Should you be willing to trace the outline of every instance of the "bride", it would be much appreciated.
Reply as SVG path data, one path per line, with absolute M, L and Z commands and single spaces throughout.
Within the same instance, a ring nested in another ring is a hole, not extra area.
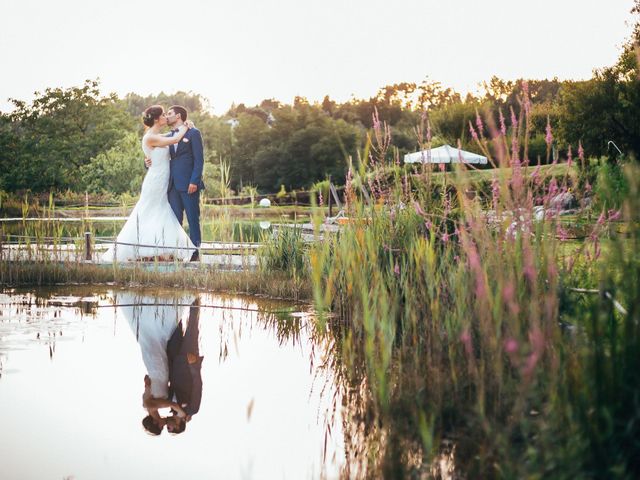
M 117 237 L 116 241 L 100 258 L 101 262 L 159 259 L 164 260 L 176 259 L 188 262 L 196 248 L 177 219 L 168 201 L 167 195 L 170 172 L 170 159 L 169 146 L 180 142 L 189 127 L 183 124 L 173 136 L 166 136 L 160 133 L 168 123 L 162 106 L 155 105 L 146 109 L 143 115 L 143 123 L 147 128 L 142 140 L 142 148 L 146 157 L 153 161 L 147 172 L 142 185 L 140 198 Z

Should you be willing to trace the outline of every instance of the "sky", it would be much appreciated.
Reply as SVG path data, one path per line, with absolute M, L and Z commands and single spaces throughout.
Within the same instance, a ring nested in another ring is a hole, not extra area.
M 253 105 L 268 97 L 291 103 L 296 95 L 320 102 L 326 94 L 338 101 L 372 97 L 381 86 L 402 82 L 438 81 L 463 93 L 478 91 L 478 84 L 494 75 L 505 79 L 530 78 L 589 79 L 593 69 L 614 64 L 630 31 L 632 0 L 393 0 L 192 0 L 188 1 L 90 0 L 0 0 L 0 59 L 0 111 L 10 111 L 9 97 L 31 101 L 35 92 L 50 87 L 81 86 L 85 79 L 100 79 L 102 92 L 150 94 L 191 91 L 205 96 L 213 113 L 223 114 L 233 102 Z

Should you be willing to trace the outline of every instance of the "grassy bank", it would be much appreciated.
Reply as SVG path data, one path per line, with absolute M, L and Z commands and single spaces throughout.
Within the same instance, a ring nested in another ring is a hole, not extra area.
M 109 284 L 123 286 L 146 286 L 169 287 L 188 289 L 205 289 L 210 291 L 242 294 L 261 295 L 298 301 L 311 301 L 311 284 L 301 278 L 296 278 L 283 272 L 249 271 L 227 271 L 213 270 L 207 267 L 195 268 L 178 268 L 168 271 L 157 265 L 149 264 L 114 268 L 110 266 L 68 262 L 64 263 L 22 262 L 0 262 L 0 284 L 7 287 L 30 286 L 47 286 L 61 284 Z

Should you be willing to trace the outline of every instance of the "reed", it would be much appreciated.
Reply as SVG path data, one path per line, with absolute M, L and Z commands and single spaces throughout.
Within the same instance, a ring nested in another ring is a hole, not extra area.
M 493 172 L 490 192 L 483 194 L 466 168 L 437 175 L 427 166 L 415 174 L 398 173 L 387 179 L 375 171 L 384 167 L 389 147 L 384 123 L 377 122 L 367 168 L 349 171 L 345 193 L 349 220 L 339 234 L 314 244 L 309 255 L 319 329 L 336 335 L 334 368 L 341 371 L 350 459 L 359 477 L 440 476 L 443 455 L 463 475 L 472 478 L 570 477 L 611 476 L 631 479 L 639 474 L 640 363 L 638 221 L 637 168 L 628 166 L 627 179 L 632 187 L 621 211 L 601 211 L 585 239 L 568 243 L 566 222 L 553 207 L 559 195 L 575 189 L 578 178 L 569 171 L 559 180 L 520 160 L 523 128 L 516 119 L 507 132 L 496 131 L 490 139 L 477 137 L 481 149 L 491 143 L 500 156 L 491 160 L 502 168 Z M 601 293 L 590 298 L 573 290 L 586 284 L 596 285 Z M 357 183 L 368 185 L 372 195 L 369 202 L 351 186 Z M 625 235 L 613 234 L 612 222 L 623 220 Z M 626 315 L 615 309 L 612 299 L 619 299 L 626 309 Z M 321 315 L 332 312 L 340 321 Z

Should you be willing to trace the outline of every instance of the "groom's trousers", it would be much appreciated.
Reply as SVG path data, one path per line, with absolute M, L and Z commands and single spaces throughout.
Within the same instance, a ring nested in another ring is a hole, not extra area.
M 175 215 L 182 226 L 184 213 L 186 213 L 189 229 L 189 236 L 191 240 L 196 247 L 200 247 L 201 241 L 200 214 L 200 207 L 199 203 L 200 193 L 200 189 L 193 194 L 189 194 L 185 191 L 178 191 L 173 184 L 168 193 L 168 200 Z

